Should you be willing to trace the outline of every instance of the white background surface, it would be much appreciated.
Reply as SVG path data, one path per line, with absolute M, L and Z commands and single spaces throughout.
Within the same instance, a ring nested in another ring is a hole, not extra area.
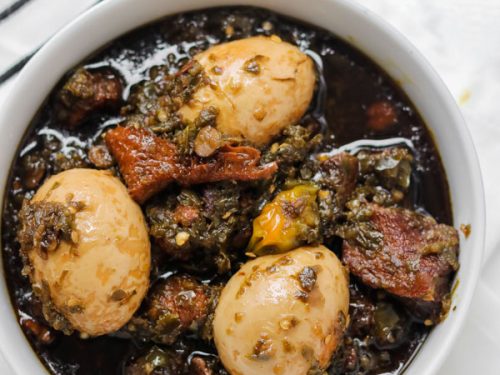
M 500 289 L 500 254 L 500 146 L 500 0 L 358 0 L 364 5 L 382 17 L 405 35 L 426 57 L 440 74 L 459 104 L 471 131 L 478 152 L 486 190 L 487 222 L 486 254 L 483 273 L 472 306 L 470 316 L 450 356 L 440 372 L 443 375 L 500 374 Z M 93 4 L 95 0 L 33 0 L 6 20 L 0 21 L 0 73 L 44 42 L 56 31 L 85 9 Z M 2 107 L 2 100 L 16 80 L 12 79 L 0 87 L 0 110 L 9 110 Z M 0 375 L 12 374 L 0 353 Z M 15 0 L 0 0 L 0 11 L 13 2 Z

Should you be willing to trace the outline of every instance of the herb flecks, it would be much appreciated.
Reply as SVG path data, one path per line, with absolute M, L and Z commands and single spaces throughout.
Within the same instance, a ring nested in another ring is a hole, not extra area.
M 66 203 L 41 201 L 39 202 L 34 202 L 26 200 L 23 204 L 22 208 L 19 214 L 19 220 L 21 224 L 18 234 L 18 239 L 21 246 L 21 252 L 25 255 L 34 250 L 37 251 L 42 258 L 46 259 L 48 254 L 54 251 L 58 248 L 61 241 L 65 241 L 72 244 L 78 241 L 78 235 L 74 228 L 75 214 L 83 208 L 81 204 L 69 201 Z
M 269 59 L 268 57 L 261 55 L 257 55 L 252 58 L 246 61 L 243 66 L 243 69 L 247 72 L 251 74 L 258 75 L 260 74 L 262 70 L 262 66 L 261 64 Z

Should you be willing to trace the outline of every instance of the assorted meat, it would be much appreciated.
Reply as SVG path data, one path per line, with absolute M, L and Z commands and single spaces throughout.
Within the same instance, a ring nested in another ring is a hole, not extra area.
M 91 71 L 85 68 L 81 68 L 74 72 L 70 77 L 59 92 L 56 98 L 55 110 L 57 114 L 57 119 L 65 126 L 69 128 L 75 128 L 83 122 L 92 114 L 96 111 L 108 109 L 116 109 L 120 104 L 122 100 L 122 90 L 123 88 L 120 77 L 111 71 Z
M 278 168 L 277 163 L 270 163 L 263 165 L 259 165 L 260 153 L 256 148 L 242 146 L 236 147 L 227 145 L 220 149 L 212 158 L 205 160 L 194 157 L 181 157 L 178 153 L 175 145 L 163 138 L 157 136 L 147 129 L 128 127 L 118 127 L 106 133 L 106 144 L 117 161 L 122 175 L 129 189 L 131 195 L 138 203 L 143 203 L 152 196 L 162 190 L 174 181 L 185 186 L 204 183 L 228 180 L 248 181 L 271 178 Z
M 401 208 L 392 207 L 388 208 L 373 204 L 367 204 L 354 213 L 345 230 L 345 238 L 342 249 L 342 258 L 351 273 L 359 278 L 365 284 L 376 289 L 383 289 L 396 296 L 420 302 L 429 302 L 437 305 L 437 311 L 441 310 L 441 303 L 449 292 L 449 279 L 451 274 L 458 269 L 458 249 L 459 243 L 457 230 L 444 224 L 438 224 L 432 217 Z

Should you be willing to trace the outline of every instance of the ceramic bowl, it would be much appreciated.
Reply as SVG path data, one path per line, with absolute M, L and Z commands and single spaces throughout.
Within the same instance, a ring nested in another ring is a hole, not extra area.
M 484 240 L 484 197 L 479 165 L 470 135 L 455 102 L 441 80 L 420 53 L 399 33 L 370 11 L 355 3 L 344 0 L 210 0 L 108 0 L 88 11 L 59 32 L 34 56 L 19 75 L 0 111 L 0 179 L 3 197 L 10 166 L 26 128 L 44 100 L 64 73 L 101 46 L 128 31 L 168 15 L 189 10 L 228 5 L 249 5 L 263 7 L 327 29 L 353 44 L 381 66 L 393 78 L 401 83 L 402 88 L 413 102 L 434 135 L 448 178 L 453 208 L 455 225 L 470 223 L 473 231 L 468 239 L 462 239 L 460 258 L 461 267 L 457 275 L 458 284 L 453 301 L 456 308 L 445 321 L 434 329 L 405 372 L 406 375 L 436 374 L 447 355 L 465 320 L 480 269 Z M 47 373 L 20 329 L 10 301 L 4 277 L 0 279 L 0 324 L 0 349 L 17 375 Z

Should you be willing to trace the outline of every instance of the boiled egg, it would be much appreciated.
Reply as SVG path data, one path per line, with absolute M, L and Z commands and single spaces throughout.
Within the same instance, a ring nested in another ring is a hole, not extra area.
M 47 319 L 54 327 L 53 317 L 63 316 L 70 325 L 72 330 L 79 331 L 83 337 L 103 335 L 118 330 L 130 319 L 139 306 L 147 291 L 149 284 L 150 260 L 150 243 L 146 224 L 140 208 L 129 196 L 125 186 L 109 172 L 89 169 L 71 169 L 50 177 L 38 190 L 30 203 L 48 202 L 61 203 L 73 208 L 74 218 L 71 241 L 61 240 L 56 247 L 47 252 L 32 250 L 27 252 L 31 270 L 30 276 L 34 290 L 42 291 L 44 307 Z
M 180 109 L 179 113 L 184 120 L 194 121 L 202 109 L 212 106 L 218 109 L 217 129 L 224 134 L 232 136 L 240 136 L 258 146 L 265 145 L 286 126 L 297 123 L 305 113 L 313 96 L 316 78 L 313 61 L 295 46 L 285 42 L 276 36 L 269 37 L 258 36 L 216 45 L 194 57 L 202 66 L 210 82 L 196 91 L 191 100 Z
M 233 375 L 254 375 L 270 374 L 305 375 L 314 370 L 321 371 L 327 368 L 333 355 L 343 336 L 348 320 L 349 294 L 347 273 L 336 255 L 324 246 L 302 247 L 284 254 L 262 256 L 244 264 L 223 289 L 214 317 L 214 339 L 220 357 L 226 369 Z

